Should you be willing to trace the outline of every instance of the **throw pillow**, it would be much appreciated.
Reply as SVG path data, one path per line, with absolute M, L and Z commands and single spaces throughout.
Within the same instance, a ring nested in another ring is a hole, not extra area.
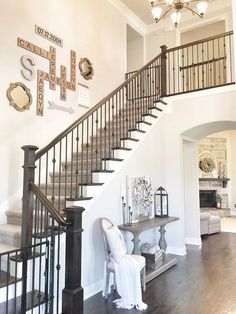
M 112 227 L 105 230 L 105 232 L 108 243 L 112 256 L 117 263 L 119 262 L 121 258 L 125 255 L 127 251 L 126 244 L 122 235 L 120 231 L 117 226 L 112 226 Z

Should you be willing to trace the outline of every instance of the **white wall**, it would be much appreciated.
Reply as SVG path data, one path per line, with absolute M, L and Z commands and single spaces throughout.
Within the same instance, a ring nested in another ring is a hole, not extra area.
M 67 75 L 69 76 L 70 49 L 77 52 L 77 64 L 82 57 L 88 57 L 93 63 L 95 72 L 93 80 L 87 82 L 80 76 L 77 66 L 77 81 L 90 86 L 90 100 L 92 106 L 121 83 L 124 79 L 126 60 L 126 20 L 107 0 L 95 0 L 91 1 L 83 0 L 71 0 L 51 1 L 43 0 L 33 3 L 29 0 L 10 0 L 1 2 L 0 34 L 1 38 L 0 65 L 1 70 L 0 83 L 0 101 L 1 105 L 0 124 L 0 152 L 1 156 L 0 171 L 1 175 L 0 188 L 0 222 L 6 221 L 4 213 L 7 208 L 15 206 L 19 208 L 22 186 L 22 173 L 23 153 L 20 147 L 27 144 L 34 144 L 41 148 L 83 114 L 84 109 L 78 107 L 78 92 L 67 91 L 67 103 L 60 101 L 59 85 L 56 92 L 49 90 L 48 84 L 45 82 L 45 112 L 44 117 L 36 117 L 36 81 L 29 82 L 22 77 L 21 70 L 20 57 L 25 54 L 31 54 L 36 62 L 36 69 L 48 70 L 48 61 L 17 46 L 17 36 L 48 50 L 50 45 L 56 46 L 57 55 L 57 75 L 58 77 L 61 63 L 67 67 Z M 6 96 L 6 91 L 10 83 L 21 81 L 30 88 L 33 96 L 33 103 L 30 110 L 26 112 L 18 112 L 10 106 Z M 35 24 L 43 27 L 63 39 L 65 47 L 61 48 L 34 33 Z M 77 112 L 73 115 L 57 111 L 51 111 L 47 109 L 47 100 L 52 100 L 60 105 L 73 107 Z
M 209 24 L 192 29 L 192 30 L 181 33 L 181 45 L 183 45 L 189 43 L 193 41 L 201 40 L 201 39 L 213 36 L 225 32 L 225 20 Z
M 141 68 L 144 64 L 144 41 L 143 37 L 137 39 L 128 41 L 127 44 L 127 72 L 129 72 L 137 70 Z
M 152 32 L 146 35 L 145 38 L 146 59 L 146 63 L 158 55 L 161 51 L 160 46 L 165 45 L 169 48 L 175 47 L 176 46 L 180 44 L 179 39 L 180 41 L 180 34 L 178 29 L 169 30 L 161 29 L 163 30 L 159 31 Z
M 199 246 L 201 245 L 200 232 L 200 210 L 199 199 L 198 176 L 198 162 L 197 143 L 194 141 L 183 140 L 183 148 L 184 152 L 183 156 L 184 172 L 184 198 L 185 220 L 185 238 L 186 244 L 198 245 Z

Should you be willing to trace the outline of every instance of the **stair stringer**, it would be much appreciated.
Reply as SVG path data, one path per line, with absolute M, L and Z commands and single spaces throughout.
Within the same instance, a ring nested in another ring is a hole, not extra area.
M 132 145 L 132 150 L 123 152 L 117 157 L 123 158 L 123 162 L 116 162 L 117 165 L 112 173 L 99 173 L 93 177 L 96 183 L 102 183 L 104 184 L 94 189 L 95 193 L 94 195 L 91 194 L 93 191 L 90 192 L 91 200 L 81 201 L 66 201 L 66 206 L 75 206 L 84 207 L 85 211 L 82 216 L 86 217 L 89 213 L 91 207 L 95 204 L 97 199 L 102 192 L 107 188 L 109 184 L 119 173 L 124 166 L 135 153 L 145 140 L 146 136 L 153 130 L 159 121 L 163 116 L 165 114 L 170 112 L 168 105 L 158 103 L 158 107 L 159 107 L 163 110 L 158 113 L 158 118 L 152 118 L 152 125 L 145 125 L 139 129 L 145 130 L 145 133 L 140 133 L 136 131 L 131 131 L 131 137 L 137 138 L 139 141 Z M 149 117 L 148 120 L 149 122 Z

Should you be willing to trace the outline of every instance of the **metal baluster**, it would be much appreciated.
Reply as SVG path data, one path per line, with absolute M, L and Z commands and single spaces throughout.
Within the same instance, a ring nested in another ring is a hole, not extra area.
M 79 181 L 79 128 L 77 125 L 76 130 L 76 156 L 73 152 L 73 161 L 75 156 L 75 159 L 76 164 L 75 168 L 75 198 L 78 199 L 79 195 L 79 188 L 83 183 L 83 181 Z M 65 196 L 66 198 L 66 193 Z
M 107 163 L 106 161 L 108 157 L 109 159 L 110 142 L 111 142 L 110 133 L 111 118 L 110 117 L 110 102 L 105 102 L 104 108 L 105 114 L 105 122 L 107 119 L 107 113 L 108 115 L 108 119 L 107 123 L 108 127 L 108 139 L 107 136 L 107 132 L 105 128 L 105 142 L 104 140 L 105 146 L 105 157 L 104 155 L 105 160 L 104 165 L 104 169 L 108 168 L 107 167 Z M 107 105 L 108 107 L 108 112 L 107 109 Z
M 84 166 L 83 168 L 84 164 L 84 122 L 82 122 L 81 131 L 81 168 L 80 166 L 81 174 L 81 178 L 80 182 L 83 182 L 84 179 L 83 174 Z M 80 190 L 80 197 L 83 197 L 83 186 L 81 183 Z
M 6 278 L 6 313 L 8 313 L 8 308 L 9 292 L 9 285 L 10 269 L 10 257 L 8 252 L 7 257 L 7 263 Z
M 229 42 L 229 48 L 230 58 L 229 56 L 230 64 L 230 82 L 234 81 L 233 80 L 232 65 L 232 60 L 233 62 L 232 57 L 232 48 L 231 39 L 233 38 L 232 35 L 230 35 L 228 36 Z
M 68 137 L 66 134 L 65 141 L 65 163 L 64 170 L 65 174 L 64 172 L 65 178 L 65 193 L 64 202 L 64 206 L 63 210 L 66 206 L 67 192 L 67 179 L 68 171 L 67 173 L 68 169 L 68 154 L 67 156 L 68 150 Z
M 73 163 L 73 156 L 74 150 L 73 146 L 74 142 L 74 130 L 72 130 L 71 133 L 71 159 L 70 157 L 71 163 L 71 168 L 70 166 L 71 170 L 70 183 L 70 197 L 71 199 L 74 198 L 73 191 L 73 174 L 74 170 Z
M 91 170 L 89 182 L 92 183 L 92 172 L 94 169 L 94 143 L 93 145 L 94 141 L 94 114 L 93 112 L 91 119 L 92 120 L 91 123 L 91 138 L 90 136 L 91 142 L 91 165 L 90 163 Z
M 58 225 L 57 247 L 57 261 L 56 265 L 57 281 L 57 287 L 56 291 L 57 295 L 56 304 L 57 312 L 55 313 L 59 314 L 59 305 L 60 297 L 59 299 L 60 287 L 60 272 L 61 268 L 60 261 L 60 254 L 61 240 L 60 242 L 61 234 L 61 227 L 62 226 Z
M 202 88 L 205 88 L 204 73 L 204 47 L 202 42 L 202 48 L 201 46 L 202 54 Z
M 96 110 L 96 122 L 95 120 L 96 124 L 96 135 L 95 150 L 96 165 L 96 169 L 94 170 L 98 170 L 98 137 L 99 139 L 98 134 L 99 134 L 100 138 L 102 136 L 102 132 L 100 132 L 100 134 L 98 132 L 98 126 L 99 122 L 98 117 L 98 110 Z
M 223 58 L 223 84 L 226 84 L 227 82 L 227 74 L 226 61 L 227 63 L 226 54 L 226 38 L 224 35 L 223 40 L 223 52 L 224 50 L 223 56 L 224 60 Z
M 56 163 L 55 152 L 55 146 L 53 146 L 53 157 L 52 161 L 53 165 L 53 171 L 52 182 L 53 180 L 52 185 L 52 202 L 54 206 L 55 202 L 55 167 Z
M 100 170 L 104 170 L 102 168 L 102 158 L 101 160 L 102 156 L 102 150 L 101 152 L 102 143 L 102 137 L 100 137 L 100 150 L 99 148 L 100 153 L 99 157 L 100 163 Z M 102 120 L 103 122 L 102 117 L 102 106 L 100 109 L 100 129 L 103 135 L 104 135 L 103 125 Z
M 18 274 L 18 272 L 17 261 L 15 260 L 14 266 L 15 264 L 14 271 L 15 278 L 14 283 L 14 314 L 16 314 L 16 306 L 17 290 L 17 284 L 18 278 L 17 280 Z M 17 259 L 17 251 L 12 254 L 14 254 L 16 259 Z
M 220 49 L 220 39 L 219 38 L 217 39 L 218 45 L 218 57 L 219 59 L 218 64 L 219 76 L 218 74 L 219 84 L 217 85 L 221 85 L 221 65 L 220 56 L 221 58 Z
M 86 138 L 86 145 L 87 149 L 86 154 L 86 185 L 89 181 L 89 167 L 88 169 L 89 164 L 88 160 L 89 156 L 89 116 L 86 120 L 87 124 L 87 128 L 86 133 L 87 133 Z M 84 184 L 82 183 L 81 183 L 82 185 Z
M 215 40 L 213 40 L 213 69 L 214 67 L 213 73 L 214 77 L 213 75 L 214 81 L 214 86 L 218 85 L 217 84 L 216 79 L 216 68 L 215 53 Z
M 48 300 L 49 302 L 48 293 L 48 286 L 49 282 L 48 278 L 49 264 L 49 243 L 50 242 L 46 241 L 45 264 L 45 314 L 49 313 L 48 312 Z
M 186 91 L 185 90 L 184 73 L 184 69 L 183 69 L 185 65 L 184 62 L 184 49 L 181 49 L 182 64 L 182 92 Z
M 208 62 L 206 68 L 206 87 L 209 87 L 209 68 L 210 64 L 209 51 L 209 41 L 207 41 L 207 58 Z
M 59 176 L 59 184 L 58 189 L 59 187 L 58 194 L 58 211 L 59 213 L 61 209 L 60 205 L 61 207 L 61 201 L 60 203 L 61 195 L 61 171 L 62 155 L 61 157 L 62 153 L 62 143 L 60 139 L 59 146 L 59 162 L 58 166 Z M 65 190 L 65 185 L 64 187 L 64 192 Z M 66 193 L 65 196 L 66 198 Z

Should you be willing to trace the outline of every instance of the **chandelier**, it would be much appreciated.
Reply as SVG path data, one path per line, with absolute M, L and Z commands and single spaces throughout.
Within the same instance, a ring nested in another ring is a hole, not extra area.
M 154 0 L 149 0 L 152 7 L 152 14 L 157 24 L 161 19 L 166 17 L 169 12 L 174 11 L 171 15 L 171 19 L 175 26 L 176 27 L 180 20 L 181 16 L 181 11 L 182 9 L 186 9 L 192 13 L 192 14 L 202 18 L 206 11 L 208 5 L 207 1 L 193 0 L 165 0 L 165 2 L 162 1 L 164 0 L 158 0 L 156 5 Z M 193 8 L 192 5 L 193 2 L 196 2 L 196 8 Z

